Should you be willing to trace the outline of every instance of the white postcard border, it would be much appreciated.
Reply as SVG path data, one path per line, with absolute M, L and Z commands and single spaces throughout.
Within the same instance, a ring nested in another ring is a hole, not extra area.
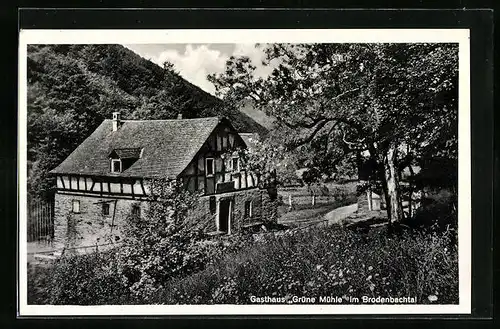
M 320 29 L 236 30 L 193 30 L 21 30 L 19 35 L 18 154 L 18 226 L 19 232 L 18 251 L 19 266 L 18 287 L 18 315 L 23 316 L 114 315 L 228 315 L 249 314 L 262 315 L 335 314 L 339 315 L 380 314 L 470 314 L 471 310 L 471 190 L 470 111 L 470 42 L 468 29 Z M 459 43 L 459 200 L 458 204 L 459 266 L 459 305 L 453 305 L 341 305 L 163 305 L 77 306 L 27 305 L 27 179 L 27 44 L 142 44 L 191 43 L 198 44 L 221 43 L 242 43 L 242 39 L 246 43 L 387 43 Z

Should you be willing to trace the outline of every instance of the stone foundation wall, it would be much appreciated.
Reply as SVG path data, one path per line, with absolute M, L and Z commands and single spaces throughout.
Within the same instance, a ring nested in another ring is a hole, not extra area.
M 133 205 L 138 205 L 142 215 L 146 211 L 147 203 L 143 201 L 119 199 L 114 199 L 75 195 L 68 195 L 56 193 L 55 197 L 54 216 L 54 245 L 55 249 L 72 248 L 78 248 L 77 252 L 84 251 L 85 247 L 94 247 L 97 245 L 108 245 L 122 240 L 123 236 L 123 229 L 126 218 L 131 214 Z M 78 200 L 80 204 L 80 209 L 79 213 L 73 213 L 72 207 L 73 200 Z M 109 215 L 103 215 L 103 203 L 109 204 Z
M 204 232 L 213 232 L 217 230 L 217 218 L 220 201 L 226 199 L 230 199 L 233 203 L 232 214 L 230 226 L 231 232 L 234 233 L 241 231 L 243 226 L 259 221 L 277 221 L 276 214 L 276 204 L 271 201 L 266 190 L 261 190 L 256 188 L 247 190 L 226 193 L 215 195 L 216 211 L 212 213 L 210 211 L 210 196 L 205 196 L 201 197 L 196 206 L 191 211 L 190 216 L 190 220 L 199 223 L 204 223 L 203 228 Z M 245 219 L 245 203 L 250 200 L 252 204 L 252 216 Z
M 122 240 L 127 217 L 132 214 L 132 208 L 135 204 L 140 207 L 141 215 L 145 215 L 149 202 L 124 199 L 114 199 L 77 195 L 67 195 L 57 193 L 55 197 L 54 224 L 54 247 L 59 250 L 66 249 L 65 253 L 71 250 L 78 253 L 85 252 L 87 246 L 90 250 L 98 245 L 100 250 L 105 249 Z M 266 190 L 257 189 L 252 189 L 215 195 L 216 210 L 220 201 L 228 198 L 233 201 L 233 206 L 230 226 L 232 234 L 241 231 L 242 226 L 259 221 L 277 221 L 276 214 L 276 203 L 270 200 Z M 192 223 L 201 225 L 205 232 L 213 232 L 217 230 L 217 211 L 211 214 L 210 207 L 210 196 L 205 196 L 200 198 L 198 202 L 189 213 L 189 219 Z M 252 216 L 248 218 L 244 217 L 246 201 L 252 201 Z M 77 214 L 72 211 L 73 200 L 79 200 L 80 210 Z M 107 203 L 109 207 L 109 215 L 103 215 L 103 203 Z

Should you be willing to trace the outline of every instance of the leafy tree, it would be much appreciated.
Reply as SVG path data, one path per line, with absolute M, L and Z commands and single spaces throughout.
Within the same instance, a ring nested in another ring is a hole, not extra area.
M 151 192 L 148 201 L 148 207 L 143 217 L 130 215 L 126 226 L 124 243 L 119 249 L 117 254 L 118 266 L 121 270 L 121 274 L 133 294 L 137 297 L 146 299 L 173 277 L 189 274 L 203 268 L 207 261 L 208 253 L 207 247 L 200 243 L 203 237 L 202 228 L 205 222 L 199 218 L 188 220 L 188 211 L 196 205 L 199 195 L 186 191 L 180 182 L 173 180 L 155 179 L 150 182 Z
M 276 66 L 268 77 L 264 78 L 254 76 L 256 68 L 248 57 L 232 57 L 227 61 L 224 73 L 209 75 L 209 80 L 214 83 L 218 94 L 227 101 L 236 102 L 244 98 L 252 98 L 258 107 L 277 119 L 277 129 L 288 131 L 286 145 L 291 149 L 301 149 L 312 156 L 308 164 L 320 167 L 324 173 L 331 173 L 342 160 L 349 156 L 352 161 L 366 156 L 373 165 L 372 176 L 381 184 L 387 203 L 389 221 L 400 221 L 403 217 L 401 201 L 400 180 L 401 162 L 410 163 L 423 156 L 431 145 L 447 153 L 456 152 L 443 150 L 436 142 L 446 140 L 452 149 L 456 149 L 456 134 L 450 133 L 456 124 L 458 91 L 458 48 L 456 44 L 269 44 L 262 46 L 266 54 L 265 65 L 272 63 Z M 442 126 L 451 128 L 442 130 Z

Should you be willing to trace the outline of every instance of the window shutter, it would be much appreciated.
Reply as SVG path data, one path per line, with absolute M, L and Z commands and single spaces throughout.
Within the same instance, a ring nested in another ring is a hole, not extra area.
M 211 196 L 209 199 L 209 202 L 210 214 L 212 214 L 212 215 L 216 213 L 216 200 L 215 196 Z
M 73 200 L 72 203 L 72 212 L 75 213 L 80 213 L 80 201 L 78 200 Z
M 102 214 L 106 216 L 107 215 L 109 215 L 110 211 L 110 205 L 107 203 L 103 203 L 102 206 Z

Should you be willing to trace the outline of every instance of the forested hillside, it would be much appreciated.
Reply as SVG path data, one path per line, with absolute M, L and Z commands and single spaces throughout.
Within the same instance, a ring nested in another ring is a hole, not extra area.
M 256 107 L 255 102 L 250 99 L 245 99 L 238 103 L 238 107 L 241 112 L 247 115 L 253 119 L 261 125 L 270 130 L 272 130 L 274 125 L 275 118 L 268 116 L 265 112 L 260 109 Z
M 202 117 L 220 115 L 227 116 L 239 131 L 265 133 L 265 129 L 248 116 L 186 81 L 168 64 L 162 68 L 120 45 L 30 45 L 28 49 L 27 69 L 28 77 L 28 192 L 34 196 L 45 197 L 50 196 L 53 183 L 47 172 L 56 166 L 106 118 L 110 118 L 113 111 L 120 110 L 124 119 L 164 119 L 175 118 L 180 113 L 186 118 Z

